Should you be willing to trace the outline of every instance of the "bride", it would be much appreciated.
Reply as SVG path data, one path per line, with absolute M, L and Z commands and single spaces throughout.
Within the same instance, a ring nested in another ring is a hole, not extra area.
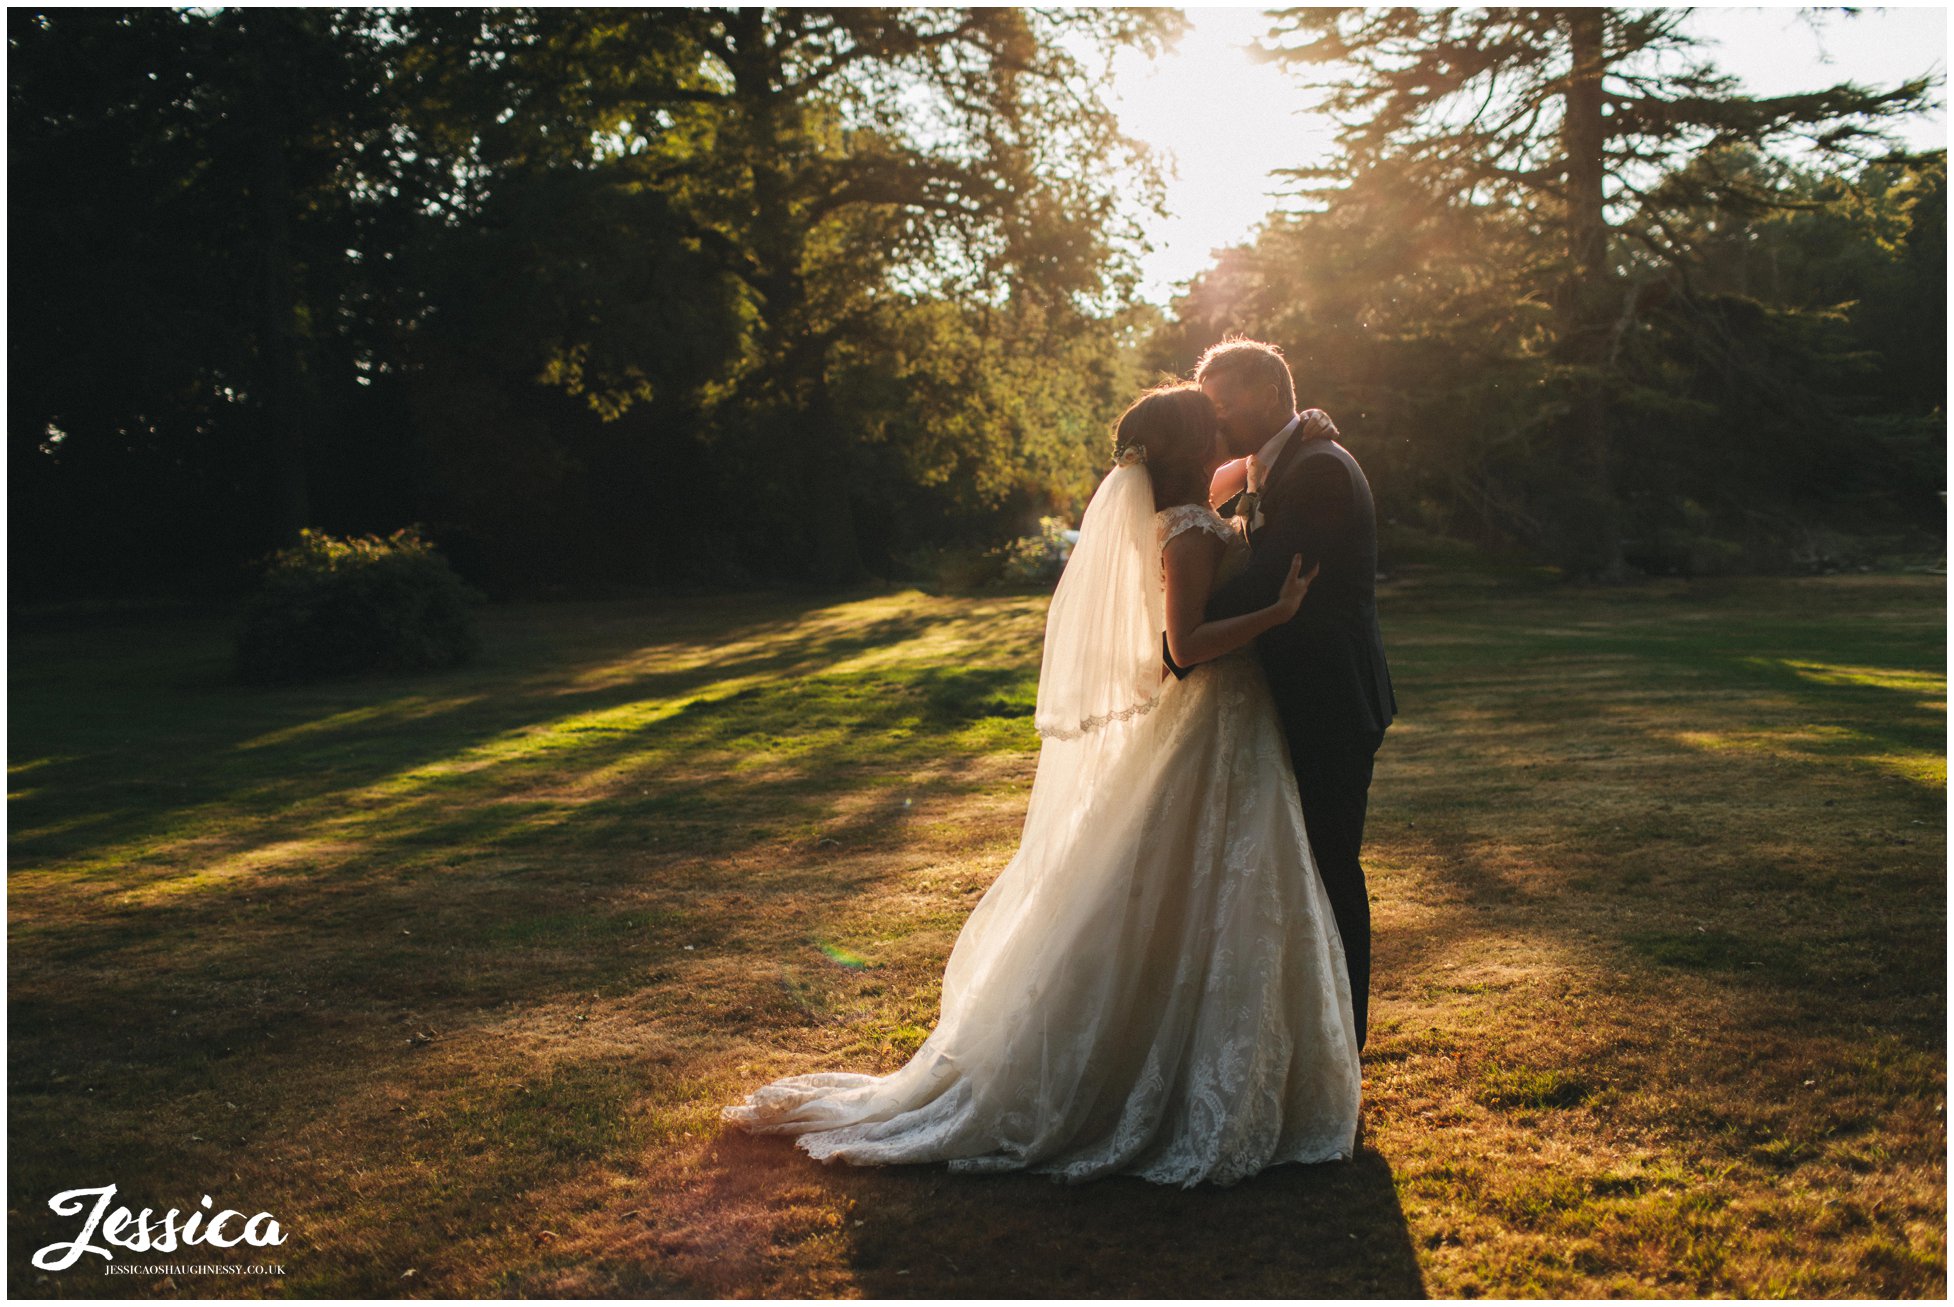
M 1117 422 L 1115 465 L 1096 490 L 1049 610 L 1035 718 L 1043 741 L 1019 850 L 971 912 L 946 963 L 938 1025 L 903 1067 L 886 1076 L 826 1071 L 778 1078 L 720 1114 L 749 1133 L 791 1135 L 812 1158 L 862 1164 L 944 1162 L 952 1172 L 1027 1170 L 1074 1183 L 1116 1173 L 1185 1186 L 1234 1183 L 1276 1163 L 1349 1159 L 1354 1149 L 1361 1081 L 1351 995 L 1337 928 L 1313 863 L 1284 737 L 1250 641 L 1297 610 L 1309 585 L 1296 560 L 1276 605 L 1232 619 L 1203 622 L 1208 590 L 1247 554 L 1237 526 L 1208 508 L 1209 489 L 1239 472 L 1222 470 L 1214 411 L 1198 387 L 1176 384 L 1145 393 Z M 1161 631 L 1177 664 L 1199 666 L 1183 680 L 1163 679 Z

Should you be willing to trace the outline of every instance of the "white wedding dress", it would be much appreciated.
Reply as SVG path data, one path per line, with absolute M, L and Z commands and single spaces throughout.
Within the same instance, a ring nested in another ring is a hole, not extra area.
M 860 1164 L 943 1162 L 952 1172 L 1027 1170 L 1072 1183 L 1118 1173 L 1184 1186 L 1234 1183 L 1280 1161 L 1313 1163 L 1353 1156 L 1362 1080 L 1342 944 L 1310 854 L 1283 735 L 1257 658 L 1249 647 L 1162 681 L 1155 596 L 1121 631 L 1136 660 L 1144 627 L 1147 665 L 1139 689 L 1061 660 L 1074 651 L 1104 667 L 1104 638 L 1081 614 L 1093 597 L 1065 590 L 1054 599 L 1040 693 L 1043 743 L 1019 851 L 974 908 L 946 961 L 938 1025 L 905 1065 L 887 1076 L 828 1071 L 776 1079 L 720 1115 L 752 1133 L 791 1135 L 812 1158 Z M 1147 583 L 1160 587 L 1159 546 L 1182 530 L 1208 530 L 1228 541 L 1227 569 L 1246 551 L 1236 529 L 1204 506 L 1181 505 L 1154 516 Z M 1066 578 L 1081 566 L 1095 527 L 1091 508 Z M 1100 522 L 1096 577 L 1106 590 L 1108 523 Z M 1127 514 L 1137 518 L 1138 488 L 1127 487 Z M 1061 626 L 1073 636 L 1061 651 L 1051 646 Z

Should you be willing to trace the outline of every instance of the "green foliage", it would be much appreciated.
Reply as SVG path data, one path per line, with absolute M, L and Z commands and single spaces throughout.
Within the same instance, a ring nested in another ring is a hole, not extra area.
M 13 217 L 35 255 L 16 280 L 17 307 L 41 327 L 14 345 L 13 462 L 29 508 L 15 577 L 58 593 L 87 564 L 151 538 L 197 541 L 207 570 L 294 540 L 301 525 L 344 534 L 419 520 L 435 524 L 466 571 L 506 590 L 575 576 L 645 584 L 856 577 L 924 544 L 988 548 L 1043 511 L 1067 512 L 1089 491 L 1104 422 L 1132 390 L 1123 308 L 1136 278 L 1139 215 L 1159 194 L 1151 157 L 1121 134 L 1104 92 L 1115 51 L 1158 48 L 1181 20 L 1169 10 L 695 8 L 624 11 L 506 7 L 501 9 L 16 11 L 9 16 Z M 707 540 L 698 521 L 733 504 L 744 528 Z
M 9 11 L 10 169 L 13 229 L 34 256 L 19 263 L 12 285 L 18 310 L 37 325 L 10 342 L 10 455 L 25 509 L 17 576 L 46 589 L 119 575 L 151 588 L 171 566 L 211 569 L 290 540 L 310 518 L 305 447 L 335 447 L 356 357 L 369 357 L 381 297 L 373 282 L 397 250 L 403 197 L 362 176 L 360 161 L 384 157 L 389 128 L 377 47 L 362 31 L 360 12 L 311 9 Z
M 1067 538 L 1065 520 L 1055 517 L 1041 518 L 1039 533 L 1012 541 L 1004 550 L 1003 577 L 1013 583 L 1030 585 L 1056 584 L 1071 550 L 1072 541 Z
M 1779 97 L 1754 97 L 1699 57 L 1683 10 L 1335 8 L 1291 9 L 1278 17 L 1271 57 L 1303 73 L 1325 64 L 1322 106 L 1340 122 L 1341 159 L 1291 173 L 1323 209 L 1262 237 L 1257 253 L 1288 254 L 1307 268 L 1282 269 L 1284 285 L 1318 301 L 1302 338 L 1321 341 L 1331 327 L 1357 339 L 1359 406 L 1423 437 L 1435 426 L 1459 425 L 1475 439 L 1439 432 L 1442 466 L 1420 472 L 1412 502 L 1445 504 L 1480 529 L 1515 538 L 1574 573 L 1618 577 L 1679 500 L 1704 497 L 1689 462 L 1651 461 L 1650 426 L 1674 431 L 1676 416 L 1744 424 L 1752 404 L 1781 411 L 1766 373 L 1805 378 L 1801 391 L 1855 389 L 1842 340 L 1808 303 L 1772 304 L 1738 327 L 1743 310 L 1716 292 L 1711 267 L 1753 249 L 1773 215 L 1825 202 L 1782 169 L 1764 165 L 1763 151 L 1808 138 L 1834 167 L 1865 168 L 1891 143 L 1882 123 L 1927 104 L 1928 77 L 1877 90 L 1850 85 Z M 1853 403 L 1819 403 L 1758 437 L 1778 444 L 1787 424 L 1837 434 Z M 1854 231 L 1846 249 L 1860 261 L 1813 259 L 1846 280 L 1886 260 Z M 1733 503 L 1751 497 L 1760 461 L 1748 460 L 1739 479 L 1711 480 Z M 1378 290 L 1339 296 L 1347 268 L 1374 275 Z M 1210 321 L 1233 307 L 1221 286 L 1222 304 L 1203 309 Z
M 1882 164 L 1849 176 L 1815 174 L 1739 150 L 1700 158 L 1696 167 L 1788 196 L 1796 205 L 1701 217 L 1674 230 L 1693 250 L 1690 258 L 1666 268 L 1632 271 L 1632 309 L 1619 334 L 1616 399 L 1620 485 L 1629 503 L 1633 553 L 1647 571 L 1698 573 L 1773 565 L 1835 566 L 1845 561 L 1828 535 L 1886 536 L 1890 546 L 1927 550 L 1942 513 L 1936 491 L 1944 482 L 1944 281 L 1928 306 L 1908 283 L 1908 264 L 1920 241 L 1940 241 L 1930 206 L 1945 155 Z M 1930 382 L 1917 362 L 1923 340 L 1937 361 Z
M 1232 329 L 1283 344 L 1304 402 L 1328 409 L 1364 462 L 1380 504 L 1381 522 L 1565 563 L 1571 526 L 1586 510 L 1582 466 L 1559 429 L 1584 384 L 1598 385 L 1611 449 L 1610 472 L 1626 562 L 1647 573 L 1698 575 L 1764 570 L 1823 570 L 1880 556 L 1935 555 L 1945 462 L 1940 363 L 1946 338 L 1941 258 L 1943 154 L 1884 163 L 1849 176 L 1801 170 L 1746 149 L 1701 156 L 1690 167 L 1728 192 L 1772 190 L 1788 203 L 1706 211 L 1671 229 L 1689 256 L 1660 262 L 1625 237 L 1614 242 L 1611 270 L 1620 287 L 1606 366 L 1584 371 L 1559 358 L 1547 296 L 1555 238 L 1507 206 L 1433 203 L 1405 171 L 1382 165 L 1355 178 L 1322 209 L 1270 222 L 1252 246 L 1228 251 L 1175 302 L 1175 322 L 1156 337 L 1151 362 L 1169 371 L 1189 367 L 1204 345 Z M 1914 289 L 1915 265 L 1942 277 L 1928 292 Z
M 1309 58 L 1352 58 L 1364 73 L 1334 92 L 1350 131 L 1318 212 L 1281 219 L 1195 284 L 1167 336 L 1144 357 L 1150 310 L 1131 305 L 1143 215 L 1159 196 L 1152 160 L 1121 133 L 1105 92 L 1112 53 L 1158 50 L 1181 20 L 1166 9 L 623 9 L 10 10 L 10 213 L 20 245 L 9 410 L 17 596 L 161 588 L 190 572 L 216 583 L 306 526 L 340 536 L 429 522 L 462 573 L 504 593 L 571 580 L 673 586 L 891 575 L 922 550 L 978 561 L 1047 514 L 1076 518 L 1106 459 L 1106 425 L 1158 362 L 1177 372 L 1225 330 L 1248 330 L 1288 346 L 1304 387 L 1360 445 L 1387 517 L 1570 564 L 1604 516 L 1643 567 L 1692 571 L 1836 556 L 1824 533 L 1918 528 L 1937 510 L 1945 323 L 1944 159 L 1890 160 L 1847 175 L 1803 176 L 1762 151 L 1805 127 L 1862 156 L 1880 119 L 1910 106 L 1918 88 L 1754 99 L 1685 61 L 1674 14 L 1607 10 L 1606 258 L 1576 277 L 1562 177 L 1577 154 L 1558 134 L 1571 11 L 1312 10 L 1280 20 Z
M 653 425 L 688 429 L 708 471 L 701 493 L 735 495 L 756 530 L 746 542 L 752 567 L 842 581 L 957 518 L 994 516 L 1080 492 L 1082 407 L 1075 392 L 1050 405 L 1040 366 L 1066 373 L 1044 342 L 1107 343 L 1114 307 L 1132 288 L 1137 241 L 1129 191 L 1148 196 L 1153 165 L 1116 127 L 1096 64 L 1124 44 L 1153 48 L 1179 20 L 1164 10 L 701 9 L 646 11 L 523 10 L 406 16 L 425 78 L 442 89 L 415 119 L 428 152 L 480 170 L 464 196 L 472 212 L 491 213 L 508 178 L 543 169 L 634 201 L 652 221 L 537 238 L 564 251 L 542 284 L 588 292 L 575 311 L 553 319 L 541 370 L 515 373 L 584 395 L 607 421 L 666 396 Z M 509 106 L 493 134 L 454 133 L 452 105 Z M 615 277 L 656 247 L 674 267 L 624 291 Z M 924 522 L 884 520 L 887 503 L 916 500 Z M 1107 399 L 1094 387 L 1089 401 L 1103 423 Z M 471 58 L 486 43 L 504 58 Z
M 926 547 L 910 551 L 896 560 L 900 575 L 905 579 L 919 582 L 933 592 L 965 594 L 996 588 L 1002 582 L 1004 555 L 1001 548 L 962 545 Z
M 235 645 L 237 674 L 245 681 L 260 684 L 293 683 L 370 670 L 397 671 L 459 666 L 480 647 L 471 606 L 482 597 L 462 582 L 433 547 L 411 526 L 381 538 L 337 539 L 315 531 L 303 531 L 300 544 L 274 553 L 265 564 L 259 585 L 245 603 Z

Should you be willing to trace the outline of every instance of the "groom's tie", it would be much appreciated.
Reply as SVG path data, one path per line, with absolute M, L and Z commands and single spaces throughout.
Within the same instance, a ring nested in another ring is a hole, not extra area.
M 1263 522 L 1260 506 L 1261 495 L 1258 491 L 1246 490 L 1237 497 L 1234 513 L 1245 520 L 1251 532 L 1259 529 Z

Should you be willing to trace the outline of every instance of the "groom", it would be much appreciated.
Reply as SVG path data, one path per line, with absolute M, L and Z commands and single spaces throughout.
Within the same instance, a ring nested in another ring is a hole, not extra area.
M 1376 539 L 1373 501 L 1367 479 L 1353 456 L 1336 439 L 1337 429 L 1320 410 L 1297 413 L 1293 378 L 1278 348 L 1239 337 L 1210 347 L 1199 362 L 1195 378 L 1215 406 L 1222 439 L 1234 458 L 1254 454 L 1261 473 L 1232 507 L 1250 523 L 1251 560 L 1239 575 L 1216 589 L 1206 611 L 1209 621 L 1238 615 L 1272 604 L 1294 556 L 1301 554 L 1303 573 L 1321 567 L 1295 617 L 1259 637 L 1256 644 L 1287 737 L 1311 848 L 1344 944 L 1360 1049 L 1366 1035 L 1369 981 L 1370 911 L 1360 851 L 1375 754 L 1397 709 L 1375 607 Z

